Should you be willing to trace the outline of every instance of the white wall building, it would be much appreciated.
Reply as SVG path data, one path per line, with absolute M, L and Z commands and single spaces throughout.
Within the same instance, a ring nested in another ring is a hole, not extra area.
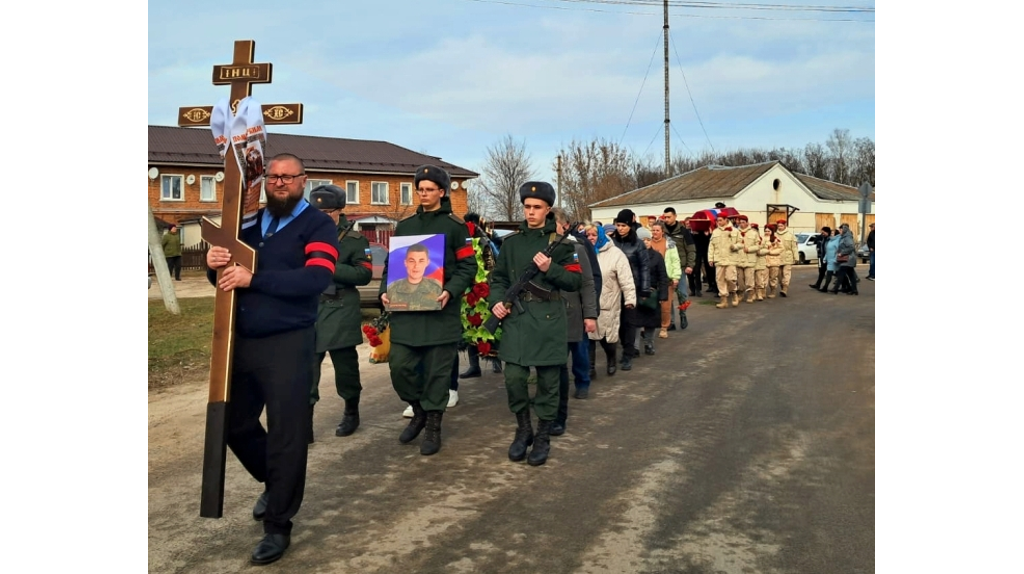
M 661 216 L 667 207 L 674 207 L 680 220 L 701 210 L 713 208 L 718 201 L 748 216 L 752 223 L 765 224 L 787 216 L 787 207 L 796 209 L 789 218 L 790 227 L 796 232 L 813 232 L 825 225 L 834 228 L 843 222 L 848 222 L 857 237 L 861 228 L 861 217 L 858 213 L 860 194 L 856 188 L 791 172 L 781 162 L 774 161 L 738 167 L 706 166 L 590 205 L 593 220 L 609 224 L 621 209 L 630 208 L 642 224 L 647 225 L 647 216 Z M 874 223 L 874 193 L 871 193 L 866 224 Z M 780 206 L 774 212 L 769 209 L 769 205 Z

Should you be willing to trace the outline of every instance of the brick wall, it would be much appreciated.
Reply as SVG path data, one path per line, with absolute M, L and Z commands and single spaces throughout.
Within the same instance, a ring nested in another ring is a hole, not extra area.
M 210 167 L 158 166 L 160 174 L 155 180 L 148 180 L 148 199 L 156 217 L 174 223 L 214 212 L 219 213 L 223 196 L 223 182 L 215 182 L 216 201 L 204 201 L 200 200 L 202 176 L 213 176 L 222 169 Z M 307 173 L 309 180 L 328 181 L 346 190 L 348 181 L 358 182 L 358 202 L 348 204 L 345 211 L 351 217 L 355 216 L 378 215 L 399 220 L 414 213 L 418 205 L 418 199 L 414 190 L 412 175 L 405 177 L 396 176 L 343 173 L 330 173 L 311 171 Z M 450 191 L 453 212 L 460 217 L 468 212 L 467 194 L 463 186 L 464 180 L 458 178 L 459 189 Z M 162 183 L 165 176 L 180 176 L 182 196 L 180 200 L 162 199 Z M 372 187 L 374 182 L 387 183 L 387 205 L 372 203 Z M 411 205 L 401 204 L 401 186 L 404 182 L 409 184 Z M 195 176 L 192 184 L 187 183 L 189 175 Z

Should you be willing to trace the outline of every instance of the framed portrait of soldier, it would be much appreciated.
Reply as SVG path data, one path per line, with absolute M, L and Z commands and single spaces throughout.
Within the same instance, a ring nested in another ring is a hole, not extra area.
M 437 299 L 443 291 L 445 234 L 433 234 L 429 235 L 391 236 L 388 258 L 388 275 L 387 294 L 389 301 L 388 310 L 393 312 L 412 311 L 432 311 L 442 309 Z

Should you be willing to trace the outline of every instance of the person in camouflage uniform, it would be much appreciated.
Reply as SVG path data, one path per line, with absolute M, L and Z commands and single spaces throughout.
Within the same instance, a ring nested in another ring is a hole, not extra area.
M 430 256 L 429 251 L 425 245 L 418 243 L 408 247 L 404 261 L 406 272 L 406 278 L 395 281 L 387 289 L 388 296 L 391 301 L 391 310 L 421 311 L 438 310 L 438 298 L 443 291 L 441 283 L 431 277 L 425 277 L 424 273 L 430 262 Z
M 321 295 L 317 313 L 315 359 L 310 396 L 311 413 L 318 400 L 321 366 L 328 352 L 334 367 L 336 392 L 345 402 L 344 416 L 334 432 L 337 437 L 351 436 L 360 424 L 358 408 L 362 389 L 356 347 L 362 343 L 360 297 L 357 287 L 369 284 L 372 277 L 371 255 L 367 238 L 354 229 L 343 213 L 346 201 L 345 191 L 335 185 L 321 185 L 310 192 L 310 204 L 331 216 L 337 211 L 337 230 L 340 249 L 332 283 Z M 314 440 L 311 415 L 309 438 L 310 444 Z
M 491 275 L 488 302 L 494 315 L 503 321 L 499 358 L 505 362 L 504 372 L 509 408 L 515 414 L 518 426 L 508 454 L 510 461 L 522 461 L 526 456 L 526 448 L 532 444 L 527 463 L 534 466 L 545 464 L 550 450 L 549 440 L 551 427 L 557 415 L 559 396 L 559 368 L 566 363 L 567 313 L 560 291 L 578 291 L 582 284 L 582 270 L 573 245 L 563 240 L 554 248 L 549 258 L 543 253 L 551 242 L 559 238 L 551 208 L 555 198 L 554 188 L 546 182 L 526 182 L 519 190 L 525 217 L 518 231 L 504 239 L 495 267 Z M 524 312 L 505 299 L 506 292 L 534 264 L 539 270 L 526 290 L 518 295 Z M 532 403 L 539 419 L 536 436 L 532 429 L 528 383 L 531 366 L 537 370 L 537 389 Z
M 443 289 L 436 299 L 441 310 L 397 312 L 390 315 L 391 347 L 388 363 L 393 387 L 401 399 L 413 407 L 414 415 L 398 439 L 403 445 L 412 442 L 426 427 L 426 434 L 420 449 L 422 455 L 433 455 L 441 449 L 441 422 L 449 397 L 450 379 L 458 343 L 462 336 L 459 298 L 473 280 L 477 267 L 467 228 L 463 220 L 453 214 L 449 197 L 450 175 L 437 166 L 425 165 L 416 169 L 414 183 L 420 203 L 415 214 L 397 223 L 394 236 L 445 234 L 443 262 L 444 276 Z M 386 261 L 378 296 L 387 310 L 390 302 L 387 292 L 388 266 Z

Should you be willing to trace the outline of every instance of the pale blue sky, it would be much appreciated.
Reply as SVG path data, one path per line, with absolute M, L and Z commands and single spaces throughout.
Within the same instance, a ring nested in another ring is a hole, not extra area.
M 549 167 L 561 145 L 602 136 L 658 159 L 663 158 L 663 65 L 661 8 L 624 0 L 608 2 L 552 0 L 412 0 L 276 2 L 249 0 L 232 11 L 214 3 L 183 0 L 149 2 L 149 124 L 174 126 L 179 105 L 212 105 L 229 90 L 210 84 L 211 66 L 229 62 L 234 39 L 256 40 L 256 61 L 274 63 L 274 83 L 254 86 L 253 95 L 260 103 L 301 102 L 306 106 L 304 125 L 273 127 L 270 132 L 385 140 L 480 172 L 487 148 L 507 133 L 525 142 L 541 178 L 553 178 Z M 671 149 L 689 154 L 709 149 L 796 147 L 825 140 L 834 128 L 850 129 L 851 136 L 875 138 L 875 14 L 784 10 L 699 9 L 673 6 L 670 10 Z M 777 4 L 874 8 L 874 2 L 855 0 L 844 2 L 774 0 Z M 702 130 L 690 100 L 691 94 L 704 125 Z

